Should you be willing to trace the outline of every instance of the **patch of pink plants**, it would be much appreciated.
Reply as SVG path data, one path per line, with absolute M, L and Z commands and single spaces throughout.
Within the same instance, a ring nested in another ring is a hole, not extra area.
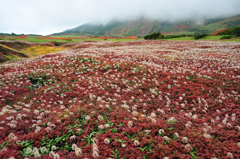
M 240 54 L 239 43 L 235 42 L 227 43 L 198 41 L 194 42 L 162 41 L 138 41 L 134 42 L 97 42 L 92 46 L 88 48 L 73 49 L 32 59 L 10 62 L 0 65 L 0 158 L 133 158 L 240 158 Z M 42 86 L 36 89 L 32 87 L 32 80 L 37 80 Z

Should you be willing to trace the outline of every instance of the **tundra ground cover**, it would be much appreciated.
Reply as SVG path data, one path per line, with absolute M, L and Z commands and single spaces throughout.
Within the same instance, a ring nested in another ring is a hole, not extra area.
M 240 48 L 240 43 L 224 43 L 200 41 L 194 42 L 158 41 L 113 42 L 99 41 L 87 48 L 71 49 L 35 58 L 5 63 L 0 66 L 0 158 L 136 158 L 240 158 Z M 32 88 L 32 81 L 38 84 L 38 88 Z
M 131 36 L 127 37 L 120 38 L 106 37 L 92 37 L 78 36 L 74 35 L 58 36 L 39 36 L 35 35 L 37 36 L 0 36 L 0 40 L 4 40 L 19 41 L 17 40 L 23 41 L 27 41 L 37 43 L 44 43 L 48 42 L 61 43 L 69 43 L 83 41 L 106 41 L 104 40 L 113 41 L 131 41 L 140 40 L 136 37 Z
M 59 50 L 67 49 L 63 47 L 48 46 L 40 45 L 33 45 L 35 46 L 31 46 L 21 50 L 22 51 L 24 52 L 31 57 L 35 57 L 37 56 L 46 54 L 61 51 Z

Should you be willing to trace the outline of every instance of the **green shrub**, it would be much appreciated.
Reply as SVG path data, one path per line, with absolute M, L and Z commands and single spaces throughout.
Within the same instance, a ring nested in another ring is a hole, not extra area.
M 177 38 L 189 36 L 193 36 L 191 35 L 182 34 L 178 35 L 167 35 L 163 38 L 166 39 Z
M 62 46 L 60 45 L 65 44 L 65 42 L 52 41 L 50 42 L 54 43 L 55 46 Z
M 162 34 L 159 32 L 158 33 L 154 33 L 146 35 L 144 37 L 145 40 L 155 39 L 164 38 L 164 35 L 160 35 Z
M 220 38 L 221 39 L 230 39 L 236 37 L 233 35 L 225 35 Z
M 230 28 L 222 32 L 218 33 L 218 35 L 236 35 L 234 36 L 239 37 L 240 35 L 240 27 L 236 27 L 234 28 Z
M 210 35 L 203 33 L 205 34 L 200 34 L 194 35 L 194 39 L 196 40 L 201 39 Z
M 236 37 L 239 37 L 240 35 L 240 27 L 237 27 L 233 29 L 233 32 Z

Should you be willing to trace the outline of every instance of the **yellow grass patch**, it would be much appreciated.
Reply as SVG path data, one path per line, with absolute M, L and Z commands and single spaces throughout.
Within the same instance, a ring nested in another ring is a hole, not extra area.
M 66 49 L 65 47 L 59 47 L 49 46 L 37 45 L 33 45 L 35 46 L 28 47 L 24 49 L 20 50 L 24 52 L 31 57 L 35 57 L 41 55 L 45 55 L 45 54 L 57 52 L 61 50 Z
M 164 56 L 165 59 L 169 61 L 176 61 L 180 59 L 176 56 Z

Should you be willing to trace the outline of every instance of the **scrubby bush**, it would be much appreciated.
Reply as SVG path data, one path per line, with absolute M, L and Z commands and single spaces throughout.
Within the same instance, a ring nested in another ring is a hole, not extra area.
M 233 29 L 233 32 L 236 37 L 239 37 L 240 35 L 240 27 L 237 27 Z
M 234 36 L 239 37 L 240 35 L 240 27 L 236 27 L 234 28 L 230 28 L 222 32 L 218 33 L 218 35 L 236 35 Z
M 144 36 L 144 38 L 145 40 L 156 39 L 164 38 L 164 35 L 160 35 L 162 34 L 159 32 L 156 33 L 148 34 Z
M 179 38 L 182 37 L 191 36 L 193 35 L 180 34 L 182 35 L 168 35 L 164 36 L 164 39 Z
M 194 39 L 196 40 L 201 39 L 210 35 L 203 33 L 205 34 L 200 34 L 194 35 Z
M 53 41 L 51 42 L 54 43 L 55 46 L 60 46 L 64 44 L 65 44 L 65 42 Z
M 230 39 L 236 37 L 233 35 L 225 35 L 220 38 L 221 39 Z

